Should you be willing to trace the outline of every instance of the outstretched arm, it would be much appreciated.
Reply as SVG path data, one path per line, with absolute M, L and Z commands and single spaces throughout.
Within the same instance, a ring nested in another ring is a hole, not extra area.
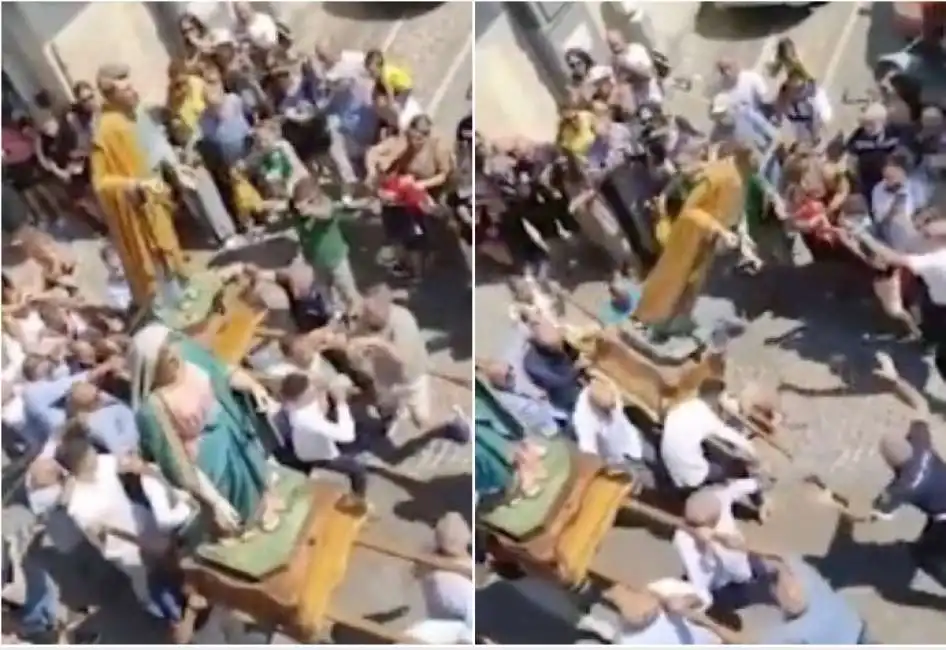
M 878 352 L 874 355 L 879 365 L 874 372 L 875 376 L 887 381 L 895 396 L 924 417 L 929 414 L 929 405 L 927 400 L 918 389 L 910 384 L 900 376 L 891 357 L 886 352 Z

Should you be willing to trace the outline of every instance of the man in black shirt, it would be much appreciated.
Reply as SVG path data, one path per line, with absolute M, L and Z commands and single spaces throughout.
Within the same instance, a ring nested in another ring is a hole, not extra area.
M 903 505 L 912 505 L 927 516 L 926 524 L 918 539 L 912 545 L 912 554 L 917 566 L 942 586 L 946 587 L 946 463 L 933 447 L 931 432 L 924 416 L 928 415 L 928 404 L 920 393 L 901 378 L 888 354 L 877 354 L 880 367 L 875 373 L 878 377 L 891 382 L 898 396 L 917 410 L 919 417 L 912 423 L 906 435 L 888 435 L 880 443 L 880 454 L 894 474 L 892 480 L 873 502 L 872 518 L 887 518 Z
M 920 536 L 912 545 L 912 553 L 917 566 L 946 588 L 946 464 L 933 448 L 930 430 L 926 423 L 917 421 L 912 424 L 906 437 L 885 438 L 881 444 L 881 455 L 894 472 L 894 477 L 874 503 L 874 511 L 881 516 L 891 516 L 901 505 L 913 505 L 927 516 L 926 524 Z

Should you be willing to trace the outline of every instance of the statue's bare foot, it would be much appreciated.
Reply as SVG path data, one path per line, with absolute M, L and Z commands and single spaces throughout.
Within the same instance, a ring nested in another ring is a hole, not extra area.
M 265 532 L 272 532 L 278 526 L 280 519 L 280 515 L 286 508 L 286 504 L 279 496 L 272 492 L 268 492 L 263 496 L 262 510 L 262 514 L 260 518 L 259 528 Z
M 279 526 L 280 521 L 280 517 L 278 513 L 272 510 L 266 510 L 261 518 L 260 524 L 260 528 L 262 531 L 267 533 L 272 532 Z

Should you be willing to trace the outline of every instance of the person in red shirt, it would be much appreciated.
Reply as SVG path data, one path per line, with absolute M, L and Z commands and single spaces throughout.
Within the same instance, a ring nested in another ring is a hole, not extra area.
M 824 259 L 835 255 L 838 239 L 834 226 L 829 219 L 826 205 L 818 198 L 818 194 L 810 185 L 805 178 L 788 188 L 786 205 L 791 220 L 801 233 L 805 242 L 815 259 Z

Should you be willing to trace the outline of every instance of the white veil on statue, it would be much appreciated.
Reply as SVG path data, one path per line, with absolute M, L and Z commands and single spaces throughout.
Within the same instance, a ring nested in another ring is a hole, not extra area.
M 152 392 L 154 387 L 155 372 L 161 351 L 172 334 L 172 330 L 162 323 L 154 322 L 147 325 L 136 333 L 133 337 L 129 352 L 129 365 L 132 371 L 131 396 L 133 408 L 137 410 Z

